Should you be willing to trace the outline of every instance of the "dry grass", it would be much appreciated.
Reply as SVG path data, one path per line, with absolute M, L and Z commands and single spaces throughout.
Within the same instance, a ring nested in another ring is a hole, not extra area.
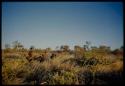
M 30 85 L 42 84 L 49 85 L 56 85 L 58 84 L 63 85 L 65 84 L 70 85 L 74 84 L 78 85 L 97 84 L 111 84 L 115 82 L 111 80 L 110 81 L 110 82 L 105 79 L 105 78 L 109 79 L 113 77 L 109 75 L 112 75 L 118 77 L 119 81 L 120 82 L 115 81 L 117 83 L 121 83 L 120 80 L 122 80 L 122 76 L 120 75 L 123 71 L 123 61 L 122 57 L 117 57 L 113 55 L 107 55 L 95 54 L 91 52 L 86 52 L 85 54 L 85 58 L 76 58 L 72 55 L 68 54 L 61 54 L 56 57 L 57 58 L 47 60 L 43 62 L 33 61 L 30 63 L 26 60 L 25 55 L 26 57 L 26 52 L 22 53 L 23 52 L 8 53 L 2 52 L 2 84 L 5 85 L 21 85 L 19 84 Z M 90 58 L 94 56 L 93 60 Z M 38 55 L 38 52 L 37 54 L 34 55 Z

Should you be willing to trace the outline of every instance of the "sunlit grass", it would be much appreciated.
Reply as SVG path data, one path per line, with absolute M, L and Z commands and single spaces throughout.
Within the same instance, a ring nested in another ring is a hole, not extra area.
M 59 84 L 62 85 L 66 84 L 70 85 L 74 84 L 78 85 L 95 84 L 107 84 L 111 82 L 113 83 L 111 80 L 110 82 L 105 79 L 105 78 L 110 77 L 108 78 L 113 77 L 109 75 L 113 75 L 115 77 L 117 76 L 120 82 L 122 76 L 121 76 L 123 69 L 123 57 L 117 57 L 114 55 L 99 55 L 96 53 L 98 55 L 92 56 L 91 57 L 91 52 L 85 52 L 87 53 L 85 57 L 81 58 L 76 58 L 72 55 L 68 54 L 63 54 L 56 57 L 52 59 L 46 60 L 40 63 L 39 61 L 34 60 L 29 63 L 24 55 L 20 53 L 2 53 L 2 84 L 7 85 L 11 85 L 18 84 L 16 85 L 22 84 L 29 85 L 42 84 L 55 85 Z M 104 77 L 104 76 L 106 77 L 103 79 L 99 77 Z

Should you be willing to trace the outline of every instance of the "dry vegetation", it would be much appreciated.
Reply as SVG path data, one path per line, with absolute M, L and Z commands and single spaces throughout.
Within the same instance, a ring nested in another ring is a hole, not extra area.
M 111 53 L 104 51 L 100 52 L 98 52 L 102 50 L 91 50 L 85 51 L 81 49 L 76 49 L 74 52 L 70 53 L 69 54 L 70 51 L 59 53 L 53 59 L 49 58 L 49 59 L 42 62 L 36 61 L 38 60 L 32 60 L 30 63 L 26 58 L 28 55 L 28 50 L 24 49 L 19 50 L 9 49 L 5 49 L 3 50 L 2 51 L 2 84 L 5 85 L 34 85 L 38 84 L 49 85 L 63 85 L 68 84 L 66 85 L 71 85 L 75 84 L 76 85 L 89 85 L 87 84 L 94 85 L 92 84 L 97 85 L 99 84 L 104 85 L 119 84 L 119 85 L 123 83 L 123 76 L 122 78 L 123 72 L 123 55 L 120 53 L 119 55 L 109 52 Z M 43 50 L 34 50 L 34 57 L 36 57 L 44 53 Z M 51 51 L 50 54 L 52 51 L 51 49 Z

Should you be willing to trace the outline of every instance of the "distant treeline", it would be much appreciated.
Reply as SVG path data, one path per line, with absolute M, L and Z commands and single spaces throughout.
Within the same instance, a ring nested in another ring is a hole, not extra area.
M 111 49 L 109 46 L 103 45 L 98 46 L 100 47 L 95 46 L 91 46 L 91 42 L 87 41 L 86 41 L 85 45 L 82 46 L 82 47 L 78 45 L 76 45 L 74 46 L 74 50 L 71 50 L 69 46 L 67 45 L 65 45 L 57 46 L 55 50 L 52 50 L 50 47 L 45 49 L 38 48 L 40 49 L 35 48 L 35 46 L 33 46 L 29 47 L 34 49 L 34 52 L 40 53 L 41 52 L 47 52 L 51 51 L 62 52 L 71 52 L 71 53 L 75 51 L 76 52 L 80 52 L 78 53 L 88 51 L 92 51 L 100 53 L 111 53 L 117 55 L 117 54 L 120 55 L 118 54 L 122 55 L 123 53 L 123 46 L 122 46 L 119 48 L 112 50 Z M 17 41 L 13 41 L 15 42 L 12 42 L 12 46 L 9 45 L 11 44 L 5 44 L 5 48 L 4 51 L 7 52 L 16 52 L 14 51 L 28 52 L 29 49 L 25 48 L 24 45 Z

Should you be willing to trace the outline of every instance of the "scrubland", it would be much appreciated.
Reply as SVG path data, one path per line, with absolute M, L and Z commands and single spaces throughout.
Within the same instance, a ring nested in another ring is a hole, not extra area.
M 75 57 L 74 53 L 65 52 L 59 54 L 52 59 L 51 58 L 42 62 L 36 61 L 38 60 L 32 60 L 30 63 L 26 58 L 28 51 L 29 50 L 21 51 L 14 50 L 12 49 L 8 50 L 4 49 L 6 50 L 2 50 L 2 84 L 5 85 L 37 85 L 35 84 L 44 85 L 108 85 L 117 84 L 119 85 L 123 83 L 123 55 L 117 55 L 110 53 L 100 52 L 96 52 L 91 50 L 89 51 L 85 51 L 83 57 L 82 55 L 83 53 L 78 53 L 82 56 L 80 58 L 77 58 L 77 54 Z M 35 55 L 39 55 L 43 52 L 36 52 Z

